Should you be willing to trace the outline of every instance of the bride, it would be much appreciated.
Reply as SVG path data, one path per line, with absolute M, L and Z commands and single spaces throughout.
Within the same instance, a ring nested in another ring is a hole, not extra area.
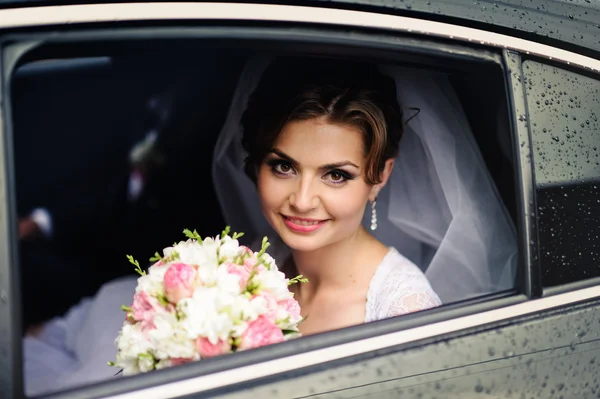
M 280 59 L 269 65 L 242 118 L 243 139 L 242 143 L 247 153 L 245 170 L 256 186 L 263 214 L 277 235 L 292 251 L 284 266 L 307 277 L 309 282 L 298 286 L 295 295 L 307 320 L 299 326 L 304 335 L 400 315 L 437 306 L 442 304 L 421 270 L 396 250 L 388 247 L 372 236 L 361 224 L 368 203 L 372 214 L 371 231 L 377 228 L 376 204 L 378 195 L 390 177 L 403 131 L 402 111 L 397 102 L 394 80 L 384 75 L 374 66 L 327 61 L 305 61 Z
M 304 274 L 311 282 L 297 286 L 295 294 L 307 319 L 301 326 L 304 335 L 399 315 L 512 288 L 516 271 L 516 235 L 475 143 L 466 118 L 444 75 L 394 67 L 380 67 L 330 61 L 308 62 L 291 59 L 275 61 L 256 57 L 248 62 L 242 74 L 214 152 L 213 178 L 224 218 L 234 231 L 244 231 L 249 244 L 268 234 L 273 245 L 269 251 L 286 272 Z M 105 364 L 116 356 L 115 338 L 124 318 L 119 305 L 130 303 L 137 281 L 134 275 L 105 284 L 94 298 L 87 298 L 64 315 L 47 323 L 39 333 L 23 340 L 25 388 L 29 396 L 110 379 L 115 371 Z

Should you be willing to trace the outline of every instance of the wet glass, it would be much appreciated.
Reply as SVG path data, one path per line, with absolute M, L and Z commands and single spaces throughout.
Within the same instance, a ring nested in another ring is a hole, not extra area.
M 542 285 L 547 287 L 580 281 L 600 276 L 600 107 L 600 80 L 533 61 L 526 61 L 523 65 L 528 101 L 529 118 L 532 138 L 539 225 L 540 258 L 542 270 Z

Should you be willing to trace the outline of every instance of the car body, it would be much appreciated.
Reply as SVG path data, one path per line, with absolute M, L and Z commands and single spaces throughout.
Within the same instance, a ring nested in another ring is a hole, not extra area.
M 255 38 L 274 38 L 290 46 L 321 46 L 332 50 L 352 45 L 369 55 L 369 50 L 425 55 L 433 52 L 469 64 L 488 58 L 502 67 L 511 136 L 519 250 L 519 276 L 514 290 L 447 305 L 435 310 L 325 334 L 130 379 L 118 379 L 51 395 L 55 397 L 173 398 L 178 397 L 261 397 L 376 398 L 399 397 L 431 398 L 508 397 L 591 398 L 600 396 L 600 260 L 597 256 L 600 192 L 595 190 L 600 170 L 595 159 L 600 140 L 600 37 L 600 5 L 591 1 L 420 1 L 339 0 L 298 3 L 96 3 L 61 4 L 0 1 L 0 48 L 2 52 L 2 115 L 0 153 L 0 359 L 2 398 L 23 396 L 20 347 L 19 284 L 16 249 L 15 205 L 9 88 L 12 69 L 28 50 L 45 41 L 67 42 L 127 37 L 142 41 L 159 37 Z

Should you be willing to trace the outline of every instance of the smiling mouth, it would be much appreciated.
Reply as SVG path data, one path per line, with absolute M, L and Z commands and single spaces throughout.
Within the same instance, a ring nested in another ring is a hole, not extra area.
M 313 221 L 298 219 L 287 217 L 283 216 L 287 219 L 295 224 L 306 226 L 309 226 L 316 225 L 322 221 L 317 220 Z
M 309 233 L 315 231 L 324 225 L 328 221 L 327 219 L 323 220 L 312 219 L 302 218 L 297 218 L 291 217 L 281 214 L 284 222 L 289 229 L 296 232 Z

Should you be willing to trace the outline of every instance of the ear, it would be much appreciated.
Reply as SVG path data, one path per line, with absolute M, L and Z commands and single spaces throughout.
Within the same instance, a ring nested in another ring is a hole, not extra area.
M 381 176 L 381 182 L 373 186 L 369 195 L 369 201 L 373 202 L 378 197 L 379 193 L 387 183 L 390 176 L 392 172 L 394 164 L 394 160 L 395 159 L 391 158 L 386 161 Z

